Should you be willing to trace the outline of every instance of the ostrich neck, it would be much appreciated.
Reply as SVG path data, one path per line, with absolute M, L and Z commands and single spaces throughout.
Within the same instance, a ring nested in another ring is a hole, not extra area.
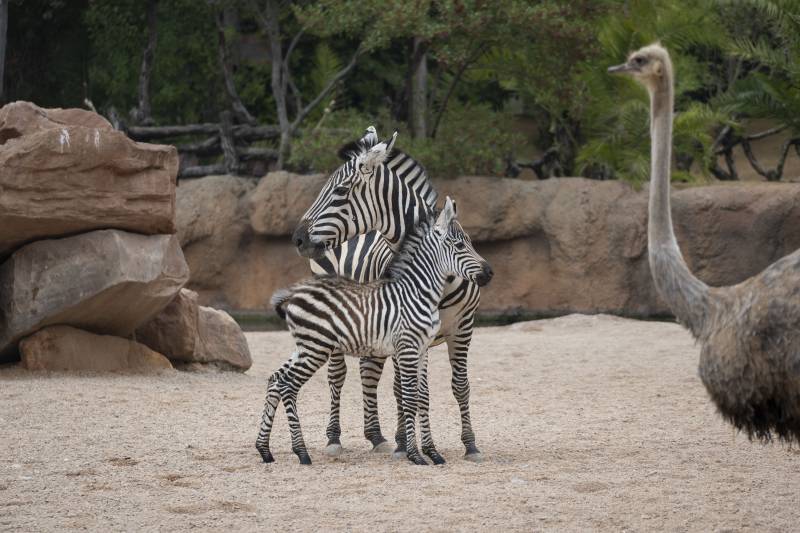
M 678 246 L 673 229 L 670 206 L 670 173 L 672 137 L 673 89 L 671 69 L 667 69 L 659 85 L 650 88 L 651 110 L 651 177 L 649 207 L 648 242 L 650 268 L 659 294 L 679 320 L 697 337 L 703 329 L 708 309 L 708 286 L 697 278 L 689 271 Z

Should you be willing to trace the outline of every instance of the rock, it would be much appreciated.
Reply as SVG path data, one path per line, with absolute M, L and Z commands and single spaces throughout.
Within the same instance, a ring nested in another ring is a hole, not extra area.
M 173 298 L 189 278 L 189 271 L 175 235 L 146 236 L 115 230 L 102 230 L 67 238 L 38 241 L 16 251 L 0 268 L 0 361 L 9 359 L 18 340 L 47 325 L 67 324 L 99 333 L 126 336 L 161 311 Z
M 172 301 L 158 315 L 135 331 L 135 340 L 164 355 L 173 361 L 193 362 L 198 338 L 198 321 L 199 317 L 197 293 L 186 289 L 181 289 Z
M 245 206 L 246 196 L 255 186 L 252 180 L 231 176 L 209 176 L 202 178 L 181 182 L 176 192 L 177 212 L 177 233 L 192 274 L 192 282 L 195 287 L 205 288 L 219 286 L 223 281 L 223 272 L 232 262 L 236 261 L 241 242 L 249 230 Z
M 172 361 L 180 364 L 182 369 L 197 370 L 199 366 L 211 364 L 225 370 L 232 370 L 246 371 L 252 364 L 248 345 L 242 330 L 232 317 L 225 312 L 206 307 L 198 307 L 198 294 L 183 288 L 172 302 L 154 318 L 136 331 L 135 337 L 137 341 L 165 355 Z
M 496 274 L 491 284 L 482 290 L 481 312 L 496 314 L 523 313 L 535 315 L 606 312 L 631 316 L 665 316 L 670 312 L 656 295 L 647 260 L 647 186 L 640 191 L 621 181 L 596 181 L 579 178 L 559 178 L 537 181 L 487 177 L 467 177 L 434 181 L 441 200 L 448 194 L 457 201 L 459 218 L 481 254 L 493 265 Z M 215 252 L 224 258 L 213 276 L 202 275 L 195 279 L 195 268 L 207 273 L 205 261 L 189 259 L 193 271 L 190 286 L 199 292 L 199 302 L 225 308 L 271 312 L 267 303 L 272 292 L 309 276 L 308 262 L 297 255 L 289 239 L 295 224 L 315 198 L 325 176 L 299 176 L 283 172 L 270 174 L 251 192 L 242 192 L 223 220 L 236 221 L 235 238 L 225 238 L 229 227 L 220 220 L 208 232 L 214 236 L 204 241 L 202 257 L 215 258 Z M 678 241 L 692 270 L 709 285 L 732 285 L 757 273 L 777 259 L 800 248 L 800 185 L 781 183 L 731 183 L 673 191 L 673 215 Z M 203 227 L 205 221 L 199 220 L 193 224 Z
M 20 345 L 22 365 L 29 370 L 44 371 L 86 371 L 109 372 L 161 372 L 173 367 L 166 357 L 139 343 L 118 337 L 90 333 L 73 327 L 59 325 L 47 327 L 21 340 Z
M 32 134 L 44 130 L 69 126 L 80 126 L 112 131 L 113 127 L 105 118 L 98 114 L 87 110 L 76 108 L 65 109 L 59 108 L 41 108 L 30 102 L 24 101 L 18 101 L 7 104 L 0 109 L 0 145 L 11 139 Z
M 240 327 L 228 313 L 208 307 L 200 307 L 198 324 L 199 338 L 193 361 L 201 363 L 212 363 L 216 365 L 242 371 L 249 369 L 252 365 L 252 360 L 246 338 Z
M 16 102 L 0 108 L 0 242 L 0 260 L 23 244 L 44 238 L 65 236 L 99 229 L 114 228 L 146 234 L 169 234 L 175 232 L 175 182 L 178 166 L 177 150 L 171 146 L 136 143 L 120 132 L 113 130 L 105 119 L 93 113 L 77 109 L 43 109 L 26 102 Z
M 250 224 L 256 233 L 268 236 L 283 236 L 292 234 L 302 216 L 312 204 L 327 179 L 325 174 L 305 175 L 292 174 L 285 171 L 276 171 L 268 174 L 261 179 L 254 191 L 250 194 L 247 204 Z

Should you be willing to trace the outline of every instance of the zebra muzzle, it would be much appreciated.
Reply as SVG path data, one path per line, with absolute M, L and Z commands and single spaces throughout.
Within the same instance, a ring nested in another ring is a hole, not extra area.
M 475 276 L 475 282 L 480 286 L 485 286 L 490 282 L 493 277 L 493 271 L 491 267 L 488 263 L 483 263 L 481 272 Z

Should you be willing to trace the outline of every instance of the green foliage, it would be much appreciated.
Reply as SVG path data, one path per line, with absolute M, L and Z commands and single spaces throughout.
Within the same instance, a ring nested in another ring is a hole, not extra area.
M 495 176 L 504 175 L 509 156 L 519 149 L 522 138 L 510 130 L 510 117 L 483 106 L 468 106 L 457 104 L 450 109 L 443 120 L 439 135 L 434 139 L 413 139 L 403 134 L 401 125 L 384 113 L 379 116 L 368 116 L 351 109 L 333 112 L 325 121 L 325 125 L 336 125 L 333 129 L 324 127 L 304 133 L 293 145 L 293 150 L 288 163 L 297 170 L 329 173 L 341 164 L 336 154 L 342 145 L 361 136 L 368 125 L 376 125 L 380 135 L 387 135 L 393 131 L 401 131 L 397 146 L 422 162 L 432 177 L 449 178 L 465 175 L 484 175 Z
M 713 78 L 711 64 L 719 58 L 727 42 L 725 33 L 720 31 L 721 22 L 711 2 L 632 0 L 625 11 L 613 10 L 602 22 L 598 34 L 599 53 L 593 60 L 585 63 L 579 68 L 574 80 L 591 98 L 579 114 L 585 142 L 578 152 L 577 171 L 585 174 L 621 178 L 638 184 L 649 178 L 649 104 L 646 91 L 630 78 L 607 75 L 605 67 L 623 62 L 630 51 L 658 40 L 670 50 L 676 72 L 676 116 L 674 126 L 674 154 L 700 163 L 703 172 L 712 161 L 712 133 L 722 125 L 733 121 L 725 108 L 716 108 L 696 98 L 698 94 L 715 95 L 723 85 Z M 672 178 L 687 181 L 693 178 L 687 171 L 675 170 Z

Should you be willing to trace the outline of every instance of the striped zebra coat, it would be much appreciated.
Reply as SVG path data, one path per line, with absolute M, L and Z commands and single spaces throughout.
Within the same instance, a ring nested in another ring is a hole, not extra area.
M 430 213 L 436 201 L 437 194 L 422 166 L 404 153 L 392 151 L 394 139 L 380 144 L 374 129 L 369 127 L 363 138 L 345 147 L 340 155 L 349 158 L 328 180 L 314 203 L 304 216 L 292 239 L 302 255 L 320 258 L 314 271 L 346 276 L 363 282 L 376 278 L 362 275 L 368 270 L 374 276 L 394 254 L 410 226 Z M 472 428 L 469 407 L 470 390 L 467 369 L 467 357 L 472 335 L 474 315 L 480 300 L 479 286 L 471 281 L 456 277 L 447 283 L 439 306 L 441 325 L 433 344 L 447 342 L 452 372 L 452 388 L 460 408 L 462 424 L 461 438 L 466 450 L 465 458 L 478 461 L 481 457 Z M 364 434 L 377 449 L 385 442 L 379 423 L 376 390 L 383 368 L 383 361 L 362 359 L 360 364 L 364 401 Z M 340 451 L 339 396 L 345 375 L 344 358 L 332 358 L 329 364 L 329 381 L 331 389 L 331 415 L 328 427 L 329 451 L 335 454 Z M 428 423 L 427 381 L 423 379 L 420 402 L 420 417 L 423 425 Z M 404 453 L 402 413 L 398 408 L 398 422 L 395 437 L 398 455 Z M 399 396 L 398 371 L 395 367 L 395 397 Z M 487 280 L 491 278 L 491 269 L 486 265 Z M 370 239 L 371 246 L 364 246 L 365 239 Z
M 342 277 L 323 276 L 296 285 L 287 291 L 278 292 L 272 299 L 277 312 L 284 317 L 297 345 L 290 358 L 270 379 L 256 446 L 265 463 L 274 461 L 269 445 L 271 431 L 278 402 L 284 402 L 291 433 L 292 449 L 302 464 L 310 464 L 311 460 L 303 439 L 296 404 L 298 390 L 332 355 L 345 353 L 367 359 L 384 360 L 391 355 L 397 363 L 400 379 L 400 393 L 406 456 L 415 464 L 427 464 L 417 448 L 416 427 L 420 378 L 425 373 L 422 361 L 440 326 L 439 306 L 448 277 L 457 276 L 482 284 L 486 276 L 486 263 L 475 251 L 468 237 L 455 219 L 455 207 L 449 198 L 434 224 L 422 219 L 390 266 L 386 278 L 363 285 Z M 421 429 L 423 453 L 433 443 L 428 426 Z

